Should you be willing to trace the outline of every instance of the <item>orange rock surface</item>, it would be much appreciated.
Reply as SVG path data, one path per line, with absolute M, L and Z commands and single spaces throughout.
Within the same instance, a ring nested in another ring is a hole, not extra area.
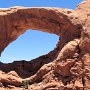
M 37 7 L 33 8 L 19 7 L 15 7 L 4 9 L 0 9 L 0 53 L 12 42 L 18 38 L 21 35 L 28 29 L 38 30 L 49 33 L 58 35 L 60 38 L 57 45 L 55 49 L 47 54 L 30 61 L 14 61 L 13 63 L 3 64 L 5 63 L 0 63 L 0 90 L 22 90 L 23 86 L 22 81 L 24 80 L 28 80 L 29 84 L 28 86 L 28 90 L 90 90 L 90 0 L 84 0 L 83 2 L 79 4 L 75 10 L 66 9 L 60 8 L 49 8 L 43 7 L 39 8 Z

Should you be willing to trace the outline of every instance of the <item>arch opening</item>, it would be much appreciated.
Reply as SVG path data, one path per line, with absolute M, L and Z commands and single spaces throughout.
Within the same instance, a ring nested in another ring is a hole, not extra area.
M 17 60 L 19 61 L 24 60 L 29 61 L 38 57 L 46 54 L 53 50 L 55 48 L 59 38 L 60 37 L 54 34 L 51 34 L 44 32 L 33 30 L 25 30 L 27 31 L 23 34 L 19 36 L 19 38 L 14 41 L 9 45 L 6 47 L 2 54 L 0 58 L 0 61 L 4 63 L 10 63 L 14 61 L 18 61 Z

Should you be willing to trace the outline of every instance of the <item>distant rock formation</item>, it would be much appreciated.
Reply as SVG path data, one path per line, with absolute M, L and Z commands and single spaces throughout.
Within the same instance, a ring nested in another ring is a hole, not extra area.
M 7 9 L 0 9 L 0 53 L 13 41 L 15 40 L 21 35 L 28 29 L 38 30 L 49 33 L 58 35 L 60 38 L 57 45 L 55 49 L 47 54 L 37 58 L 31 61 L 14 61 L 13 63 L 3 64 L 5 63 L 0 63 L 0 90 L 22 90 L 23 86 L 22 81 L 24 80 L 28 80 L 29 84 L 28 86 L 28 90 L 90 90 L 90 0 L 86 0 L 79 4 L 75 10 L 66 9 L 58 8 L 48 8 L 44 7 L 40 8 L 36 7 L 34 8 L 18 7 L 14 7 Z

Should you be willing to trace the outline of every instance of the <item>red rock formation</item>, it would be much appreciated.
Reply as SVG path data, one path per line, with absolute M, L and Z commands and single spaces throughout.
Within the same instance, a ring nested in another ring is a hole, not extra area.
M 32 8 L 18 7 L 14 7 L 7 9 L 0 9 L 0 52 L 2 52 L 5 48 L 8 45 L 13 41 L 15 40 L 28 29 L 39 30 L 45 32 L 52 33 L 57 35 L 61 37 L 55 49 L 46 55 L 44 55 L 31 61 L 25 62 L 27 61 L 17 61 L 8 64 L 0 63 L 0 90 L 5 90 L 9 89 L 16 90 L 22 90 L 22 81 L 24 80 L 28 80 L 29 84 L 29 90 L 90 90 L 90 85 L 89 87 L 90 81 L 90 0 L 86 0 L 79 4 L 75 10 L 66 9 L 54 8 Z

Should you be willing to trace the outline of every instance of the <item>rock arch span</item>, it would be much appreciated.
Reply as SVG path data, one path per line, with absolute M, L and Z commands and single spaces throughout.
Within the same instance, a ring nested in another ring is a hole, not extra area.
M 63 41 L 69 34 L 70 36 L 70 38 L 69 39 L 74 37 L 78 37 L 79 35 L 80 30 L 77 29 L 78 26 L 73 24 L 71 17 L 73 18 L 77 17 L 78 14 L 75 11 L 67 9 L 51 8 L 33 8 L 17 7 L 13 7 L 8 9 L 3 9 L 1 10 L 1 14 L 0 18 L 1 16 L 0 23 L 1 26 L 0 37 L 1 35 L 0 40 L 1 43 L 0 48 L 1 53 L 5 47 L 14 40 L 18 38 L 21 34 L 25 32 L 27 29 L 38 30 L 49 33 L 58 35 L 63 37 Z

